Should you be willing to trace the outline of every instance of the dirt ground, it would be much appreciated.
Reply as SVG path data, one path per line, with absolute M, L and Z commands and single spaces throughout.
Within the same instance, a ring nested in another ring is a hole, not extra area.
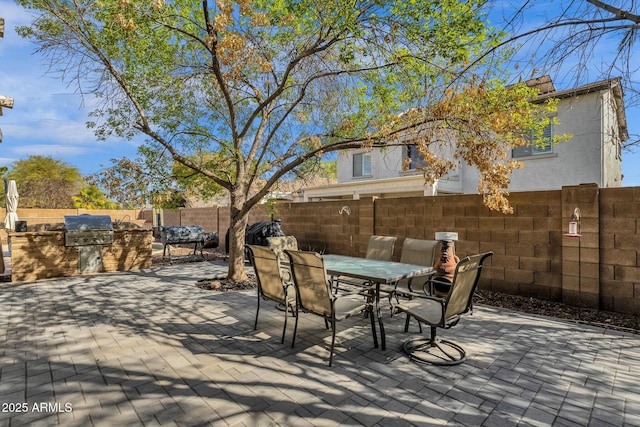
M 559 303 L 532 298 L 516 296 L 482 290 L 478 290 L 474 298 L 476 303 L 505 308 L 517 311 L 565 319 L 581 323 L 589 324 L 617 330 L 640 334 L 640 316 L 589 309 L 569 306 Z M 226 254 L 218 248 L 204 248 L 202 258 L 199 251 L 193 256 L 193 245 L 178 245 L 171 248 L 172 264 L 191 262 L 199 262 L 226 259 Z M 228 291 L 255 288 L 255 277 L 250 275 L 248 280 L 240 283 L 227 281 L 224 277 L 202 278 L 197 281 L 195 285 L 205 289 L 210 289 L 216 291 Z M 154 265 L 169 265 L 168 259 L 162 257 L 162 250 L 155 252 L 153 258 Z

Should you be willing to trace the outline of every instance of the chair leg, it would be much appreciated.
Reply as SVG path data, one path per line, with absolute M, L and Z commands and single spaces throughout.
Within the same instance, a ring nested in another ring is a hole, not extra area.
M 410 320 L 411 315 L 407 314 L 405 322 L 404 332 L 408 332 Z M 419 332 L 422 333 L 422 331 L 421 322 L 419 321 L 418 320 Z
M 296 305 L 295 312 L 295 317 L 294 330 L 293 334 L 292 343 L 291 347 L 293 348 L 295 343 L 295 338 L 296 338 L 299 315 L 299 312 L 297 307 Z
M 369 312 L 369 317 L 371 322 L 371 326 L 374 344 L 374 348 L 378 348 L 378 342 L 376 328 L 375 324 L 376 322 L 375 317 L 373 314 L 373 310 L 371 306 L 367 309 Z
M 331 344 L 330 353 L 329 365 L 331 368 L 332 364 L 333 354 L 335 342 L 336 330 L 336 324 L 335 319 L 332 319 L 331 323 L 332 329 L 332 340 Z
M 257 308 L 255 321 L 254 326 L 254 330 L 257 330 L 258 317 L 260 306 L 260 296 L 258 296 Z
M 285 301 L 284 320 L 283 330 L 281 340 L 281 344 L 285 343 L 284 342 L 287 324 L 287 320 L 289 315 L 289 312 L 288 311 L 290 306 L 288 302 Z

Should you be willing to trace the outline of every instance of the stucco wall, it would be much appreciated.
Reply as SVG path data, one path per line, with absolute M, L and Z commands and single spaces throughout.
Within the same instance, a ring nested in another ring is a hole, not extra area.
M 558 135 L 563 134 L 574 135 L 569 141 L 563 142 L 553 147 L 553 153 L 523 158 L 524 168 L 514 171 L 510 187 L 511 191 L 527 191 L 559 189 L 563 186 L 576 185 L 584 183 L 595 183 L 603 187 L 602 154 L 601 150 L 602 142 L 602 105 L 600 93 L 591 93 L 586 95 L 561 100 L 558 105 L 557 118 L 560 123 L 554 126 L 554 134 Z
M 570 140 L 554 146 L 552 153 L 517 159 L 523 162 L 525 168 L 514 170 L 510 186 L 510 192 L 546 190 L 558 190 L 565 186 L 594 183 L 602 188 L 622 186 L 621 171 L 620 144 L 615 103 L 611 91 L 605 90 L 562 99 L 558 103 L 557 117 L 559 124 L 554 126 L 554 134 L 574 135 Z M 363 150 L 352 150 L 341 153 L 338 159 L 338 184 L 356 183 L 361 184 L 375 180 L 402 176 L 402 147 L 392 147 L 384 150 L 373 149 L 371 153 L 372 159 L 372 177 L 356 178 L 352 176 L 353 154 Z M 438 185 L 441 191 L 457 191 L 466 194 L 476 194 L 479 175 L 477 169 L 463 163 L 458 170 L 450 175 L 455 176 L 455 181 L 443 181 Z M 361 188 L 355 189 L 361 194 L 376 195 Z M 341 194 L 347 195 L 354 192 L 345 187 Z M 420 192 L 421 188 L 416 186 L 415 191 Z M 307 194 L 313 194 L 312 190 Z

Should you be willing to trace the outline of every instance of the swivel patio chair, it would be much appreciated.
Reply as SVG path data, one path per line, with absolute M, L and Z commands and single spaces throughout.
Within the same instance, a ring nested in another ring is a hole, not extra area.
M 430 326 L 431 331 L 430 338 L 417 338 L 407 341 L 402 347 L 412 360 L 422 363 L 436 365 L 457 365 L 466 360 L 466 351 L 456 343 L 438 338 L 436 333 L 438 328 L 448 329 L 456 325 L 463 316 L 472 312 L 472 297 L 478 283 L 483 264 L 487 258 L 494 253 L 488 252 L 482 254 L 466 257 L 457 264 L 452 285 L 446 297 L 442 298 L 429 295 L 424 292 L 411 294 L 413 298 L 409 300 L 399 300 L 390 299 L 392 306 L 392 313 L 403 312 L 423 323 Z
M 322 317 L 325 321 L 325 326 L 330 322 L 332 333 L 329 366 L 332 366 L 333 354 L 335 345 L 336 329 L 336 323 L 350 317 L 371 309 L 371 305 L 359 294 L 351 295 L 334 295 L 331 291 L 330 281 L 327 276 L 323 260 L 319 254 L 312 252 L 285 250 L 289 258 L 297 297 L 296 310 Z M 374 345 L 377 346 L 374 316 L 370 316 Z M 296 316 L 292 346 L 294 346 L 297 332 L 298 316 Z
M 253 330 L 257 329 L 258 318 L 260 307 L 260 299 L 275 301 L 284 307 L 284 323 L 281 341 L 283 344 L 285 335 L 289 310 L 296 316 L 296 293 L 293 284 L 283 282 L 280 273 L 280 269 L 276 255 L 273 251 L 264 246 L 248 245 L 249 254 L 256 276 L 258 294 L 258 298 L 256 316 Z

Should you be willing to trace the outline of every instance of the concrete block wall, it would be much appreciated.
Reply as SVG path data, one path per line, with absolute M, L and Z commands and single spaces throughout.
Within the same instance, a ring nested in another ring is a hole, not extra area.
M 600 306 L 606 310 L 640 314 L 640 187 L 600 189 L 599 206 L 599 284 Z M 592 244 L 592 238 L 586 244 Z M 586 246 L 583 240 L 582 247 Z
M 78 209 L 30 209 L 18 208 L 17 213 L 19 219 L 27 222 L 27 226 L 41 224 L 64 223 L 64 216 L 68 215 L 72 216 L 85 214 L 94 215 L 109 215 L 114 222 L 122 220 L 129 222 L 143 221 L 142 211 L 138 210 L 100 210 Z
M 301 203 L 282 202 L 278 204 L 279 217 L 282 218 L 282 227 L 285 234 L 296 236 L 300 248 L 306 250 L 312 250 L 322 253 L 332 253 L 356 256 L 365 256 L 368 237 L 374 233 L 373 200 L 369 198 L 360 200 Z
M 512 216 L 490 211 L 484 207 L 480 196 L 464 195 L 429 197 L 349 200 L 294 204 L 285 202 L 279 204 L 285 232 L 296 236 L 301 247 L 333 253 L 364 256 L 368 237 L 373 234 L 399 236 L 393 258 L 399 259 L 403 240 L 407 237 L 433 239 L 436 231 L 455 231 L 460 235 L 455 250 L 460 257 L 490 250 L 494 252 L 482 276 L 481 288 L 517 295 L 540 298 L 588 308 L 640 314 L 640 188 L 614 188 L 600 189 L 594 184 L 567 187 L 554 191 L 512 193 L 508 198 L 514 209 Z M 581 211 L 580 238 L 567 236 L 569 224 L 576 207 Z M 351 215 L 338 214 L 343 205 L 349 207 Z
M 600 191 L 596 184 L 565 187 L 562 194 L 562 221 L 565 226 L 561 237 L 563 250 L 562 255 L 562 301 L 571 305 L 590 308 L 599 308 L 601 288 L 600 283 L 600 214 L 599 203 Z M 577 208 L 580 212 L 579 237 L 568 235 L 568 226 Z
M 181 210 L 174 210 L 162 209 L 162 226 L 178 226 L 183 225 L 181 222 Z M 192 224 L 183 224 L 186 225 L 194 225 Z
M 640 314 L 640 187 L 600 189 L 594 184 L 565 187 L 561 190 L 513 193 L 508 197 L 515 213 L 509 215 L 493 212 L 483 206 L 481 196 L 473 195 L 347 200 L 304 203 L 278 202 L 276 218 L 281 218 L 284 234 L 295 235 L 302 249 L 364 257 L 368 238 L 374 234 L 399 236 L 393 258 L 399 259 L 403 241 L 406 237 L 433 239 L 436 231 L 456 231 L 459 235 L 455 250 L 460 257 L 491 250 L 495 254 L 488 262 L 482 277 L 481 288 L 517 295 L 540 298 L 590 308 Z M 229 222 L 229 207 L 216 207 L 222 247 Z M 580 238 L 567 236 L 569 222 L 576 207 L 581 211 Z M 270 219 L 265 206 L 258 206 L 251 213 L 249 223 Z
M 218 207 L 204 207 L 200 208 L 179 209 L 180 219 L 180 225 L 198 225 L 203 227 L 205 231 L 210 232 L 218 231 Z
M 560 261 L 562 249 L 559 245 L 561 230 L 561 220 L 559 216 L 561 203 L 561 191 L 530 193 L 514 193 L 509 198 L 514 210 L 513 215 L 505 215 L 491 211 L 483 206 L 481 196 L 469 195 L 398 199 L 382 199 L 376 201 L 376 234 L 395 235 L 399 237 L 395 252 L 398 259 L 404 238 L 435 239 L 435 232 L 444 231 L 457 232 L 459 241 L 455 242 L 456 254 L 460 257 L 493 250 L 494 255 L 487 263 L 480 283 L 481 288 L 512 294 L 556 300 L 561 296 L 562 280 Z

